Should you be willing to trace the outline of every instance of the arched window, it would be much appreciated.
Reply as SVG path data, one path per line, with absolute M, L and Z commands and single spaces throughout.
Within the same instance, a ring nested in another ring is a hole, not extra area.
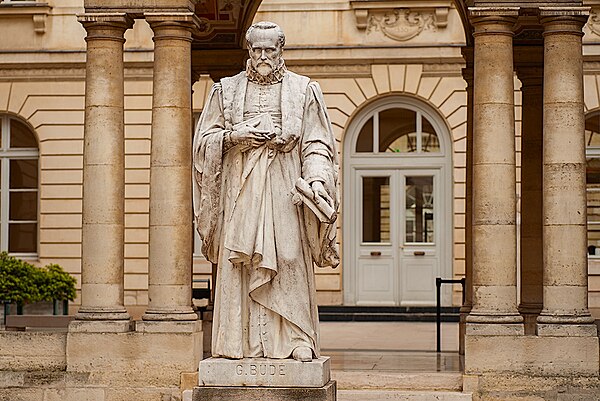
M 6 115 L 0 115 L 0 250 L 23 256 L 31 256 L 37 254 L 38 232 L 38 144 L 35 136 L 30 127 L 18 118 Z
M 372 115 L 363 125 L 358 137 L 355 152 L 360 153 L 435 153 L 440 153 L 440 141 L 432 124 L 421 111 L 402 107 L 392 107 L 381 110 L 375 110 Z

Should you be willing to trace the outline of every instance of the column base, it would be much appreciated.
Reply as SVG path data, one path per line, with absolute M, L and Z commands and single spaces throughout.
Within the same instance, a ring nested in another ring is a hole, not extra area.
M 190 307 L 178 309 L 147 309 L 143 316 L 142 315 L 142 320 L 147 321 L 194 321 L 198 320 L 198 316 L 196 312 Z
M 568 337 L 574 336 L 579 337 L 597 337 L 598 331 L 594 318 L 589 313 L 585 314 L 550 314 L 546 312 L 542 312 L 537 320 L 537 332 L 538 336 Z
M 74 332 L 88 332 L 92 333 L 97 332 L 127 332 L 133 330 L 133 322 L 130 315 L 125 308 L 117 307 L 81 307 L 75 315 L 75 319 L 69 324 L 69 331 Z
M 192 401 L 254 401 L 258 400 L 267 401 L 295 401 L 299 400 L 322 401 L 336 401 L 336 381 L 330 381 L 322 387 L 314 388 L 285 387 L 281 388 L 249 387 L 222 387 L 212 386 L 196 387 L 193 391 Z
M 472 310 L 466 318 L 466 322 L 465 335 L 476 335 L 513 336 L 524 335 L 523 317 L 517 313 L 508 313 L 477 311 Z

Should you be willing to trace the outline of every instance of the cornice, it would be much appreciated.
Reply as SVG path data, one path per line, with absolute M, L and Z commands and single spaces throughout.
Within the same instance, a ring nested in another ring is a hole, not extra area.
M 42 63 L 26 63 L 14 64 L 0 64 L 0 82 L 21 82 L 25 81 L 30 82 L 65 81 L 84 81 L 86 73 L 85 63 L 54 63 L 50 64 Z M 152 67 L 152 63 L 144 62 L 125 62 L 125 80 L 151 80 L 153 72 Z

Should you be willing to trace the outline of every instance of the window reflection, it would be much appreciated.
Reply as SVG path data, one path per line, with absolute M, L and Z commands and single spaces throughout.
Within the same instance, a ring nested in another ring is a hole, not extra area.
M 367 243 L 372 242 L 377 243 L 386 242 L 390 242 L 390 192 L 389 177 L 363 177 L 362 181 L 363 187 L 362 195 L 363 199 L 362 218 L 362 242 Z
M 422 136 L 422 152 L 433 153 L 439 153 L 441 150 L 439 140 L 435 130 L 432 125 L 426 117 L 422 116 L 422 130 L 421 128 Z
M 392 108 L 379 112 L 379 152 L 410 153 L 417 151 L 417 139 L 416 112 L 407 109 L 399 108 Z
M 406 177 L 405 200 L 406 227 L 405 228 L 406 242 L 413 243 L 430 243 L 434 242 L 434 217 L 433 176 L 424 176 L 422 177 Z

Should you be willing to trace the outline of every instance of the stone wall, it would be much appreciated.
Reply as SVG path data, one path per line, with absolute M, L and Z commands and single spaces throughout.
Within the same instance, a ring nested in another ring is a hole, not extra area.
M 184 329 L 173 326 L 168 330 L 158 330 L 138 325 L 137 330 L 125 333 L 49 332 L 0 332 L 0 401 L 122 401 L 136 399 L 152 401 L 180 401 L 183 391 L 192 389 L 198 382 L 197 368 L 202 355 L 202 334 L 197 323 Z

